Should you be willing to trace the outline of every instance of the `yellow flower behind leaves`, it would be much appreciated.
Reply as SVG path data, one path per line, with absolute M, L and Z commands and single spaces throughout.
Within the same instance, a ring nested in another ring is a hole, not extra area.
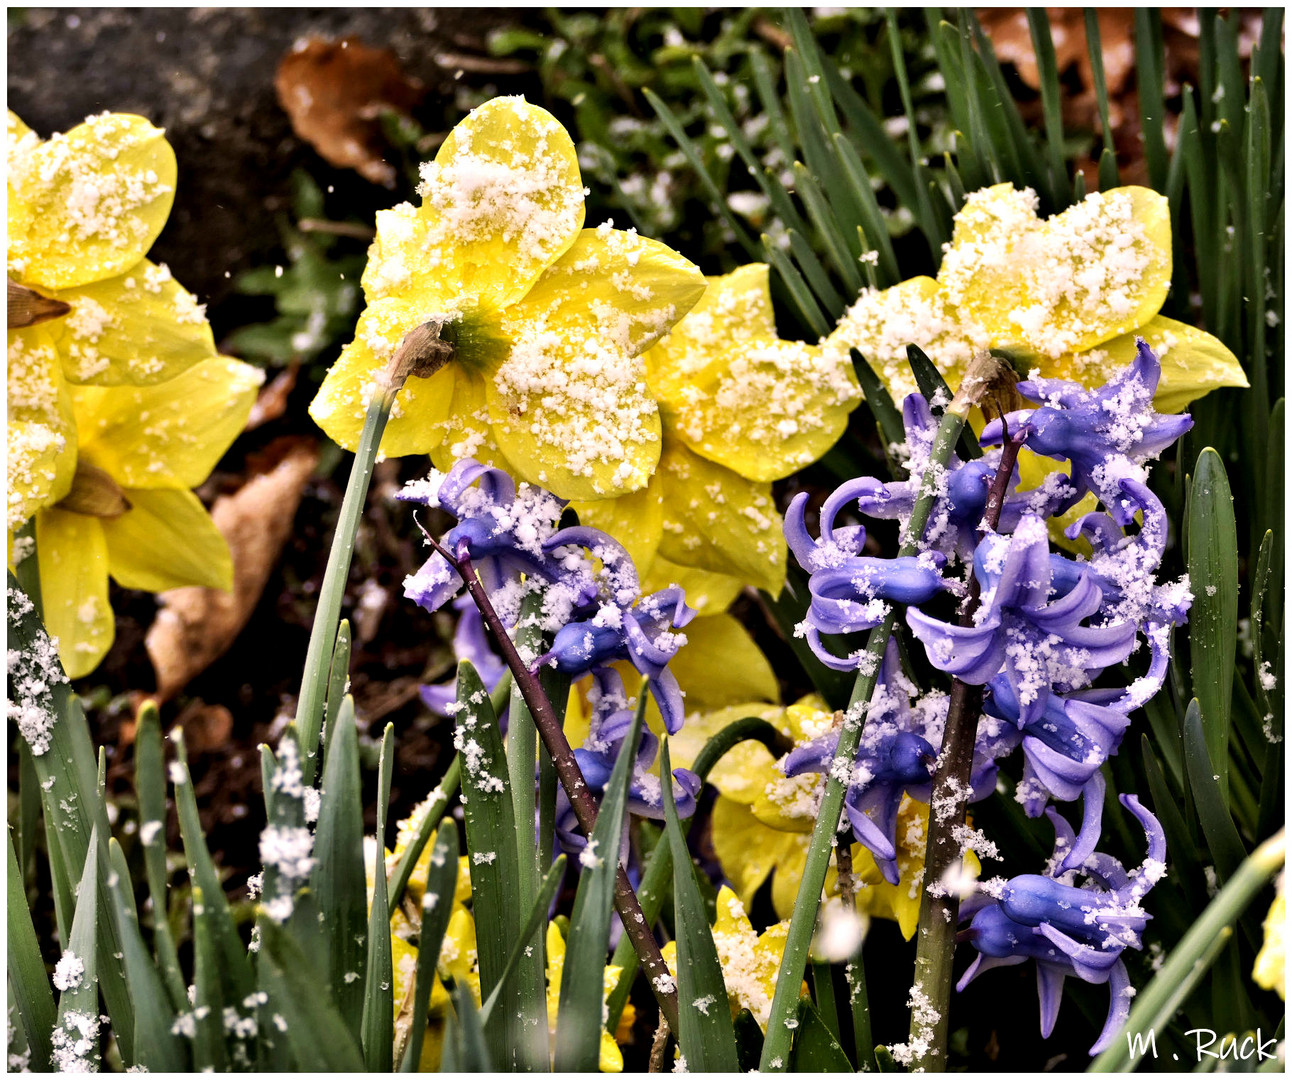
M 779 969 L 789 928 L 788 920 L 782 920 L 760 934 L 755 931 L 740 899 L 729 886 L 722 885 L 716 900 L 716 919 L 712 927 L 712 935 L 723 975 L 733 1019 L 743 1009 L 749 1009 L 761 1028 L 766 1030 Z M 677 942 L 672 941 L 663 946 L 662 953 L 671 973 L 677 977 Z
M 1161 412 L 1176 412 L 1216 387 L 1249 385 L 1239 362 L 1220 341 L 1207 333 L 1159 315 L 1171 281 L 1171 235 L 1167 199 L 1148 189 L 1130 186 L 1093 194 L 1047 221 L 1037 217 L 1035 192 L 1005 183 L 971 193 L 955 218 L 955 228 L 936 279 L 917 276 L 884 291 L 864 290 L 826 341 L 826 353 L 843 356 L 853 347 L 863 354 L 898 402 L 917 388 L 907 362 L 906 345 L 916 343 L 929 355 L 954 391 L 972 353 L 981 348 L 1011 349 L 1047 378 L 1070 378 L 1091 387 L 1103 384 L 1109 371 L 1134 359 L 1136 336 L 1143 336 L 1162 360 L 1162 376 L 1154 403 Z
M 644 355 L 650 390 L 659 402 L 663 428 L 663 448 L 658 469 L 646 490 L 609 502 L 576 504 L 582 521 L 610 532 L 625 543 L 651 589 L 675 581 L 687 588 L 688 601 L 704 610 L 721 610 L 745 582 L 778 595 L 785 577 L 785 544 L 770 485 L 819 459 L 840 438 L 861 395 L 849 357 L 778 337 L 772 309 L 767 265 L 751 264 L 709 281 L 705 295 L 677 325 Z
M 1285 999 L 1286 959 L 1286 904 L 1285 877 L 1281 873 L 1276 884 L 1276 895 L 1263 924 L 1264 940 L 1256 959 L 1252 974 L 1253 981 L 1263 989 L 1275 991 L 1281 999 Z
M 68 494 L 76 466 L 76 434 L 67 384 L 148 385 L 165 381 L 216 355 L 210 326 L 195 299 L 172 279 L 168 269 L 144 258 L 169 215 L 176 183 L 176 159 L 161 130 L 137 115 L 103 113 L 44 142 L 10 111 L 7 120 L 7 271 L 11 287 L 18 286 L 19 303 L 10 298 L 8 409 L 9 486 L 7 524 L 10 537 L 39 507 L 50 505 Z M 30 324 L 23 292 L 67 305 L 66 312 Z
M 108 576 L 124 586 L 156 593 L 187 584 L 231 589 L 232 565 L 227 544 L 191 488 L 202 483 L 243 428 L 264 374 L 259 369 L 229 358 L 219 357 L 200 363 L 165 383 L 142 387 L 69 387 L 68 392 L 79 445 L 74 477 L 60 501 L 37 511 L 35 532 L 45 626 L 58 641 L 61 661 L 70 678 L 92 672 L 112 644 L 115 624 L 108 598 Z
M 569 499 L 605 498 L 645 487 L 661 453 L 659 415 L 647 386 L 641 355 L 693 305 L 704 290 L 703 276 L 687 261 L 660 243 L 609 226 L 584 230 L 584 192 L 573 142 L 553 116 L 520 98 L 497 98 L 476 109 L 449 134 L 433 162 L 422 166 L 421 207 L 405 204 L 377 215 L 377 234 L 362 281 L 369 306 L 311 406 L 311 415 L 334 440 L 352 450 L 357 444 L 374 385 L 406 332 L 432 319 L 444 320 L 441 336 L 455 346 L 454 360 L 429 378 L 411 377 L 398 395 L 381 447 L 387 455 L 426 453 L 444 470 L 461 457 L 477 457 Z

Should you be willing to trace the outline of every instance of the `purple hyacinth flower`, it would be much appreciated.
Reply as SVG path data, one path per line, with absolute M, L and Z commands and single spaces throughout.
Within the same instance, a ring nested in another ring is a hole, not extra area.
M 686 605 L 683 589 L 673 586 L 642 598 L 635 607 L 625 608 L 606 603 L 590 618 L 568 623 L 558 630 L 548 653 L 538 659 L 537 664 L 551 664 L 572 678 L 603 671 L 615 660 L 628 660 L 647 680 L 670 735 L 679 731 L 685 716 L 682 691 L 667 665 L 687 639 L 677 631 L 689 623 L 697 612 Z
M 949 558 L 954 555 L 967 564 L 975 548 L 991 485 L 999 467 L 1001 452 L 996 449 L 977 460 L 964 462 L 953 452 L 946 466 L 945 491 L 936 498 L 921 542 L 923 548 L 939 551 Z M 909 394 L 902 406 L 908 456 L 904 466 L 911 479 L 903 481 L 858 483 L 854 497 L 860 512 L 874 518 L 908 521 L 918 497 L 939 423 L 922 394 Z M 1066 511 L 1081 495 L 1062 473 L 1052 473 L 1040 488 L 1021 492 L 1014 490 L 1020 479 L 1016 467 L 1001 509 L 998 529 L 1010 532 L 1025 513 L 1045 518 Z
M 1065 820 L 1050 810 L 1056 829 L 1056 856 L 1050 874 L 1016 876 L 994 890 L 992 898 L 977 896 L 961 909 L 972 921 L 959 938 L 973 944 L 980 954 L 957 985 L 960 991 L 985 970 L 1033 959 L 1037 962 L 1042 1035 L 1048 1037 L 1053 1029 L 1061 999 L 1063 979 L 1072 976 L 1094 984 L 1109 983 L 1110 1008 L 1103 1030 L 1089 1053 L 1097 1054 L 1111 1044 L 1130 1013 L 1131 989 L 1122 954 L 1128 948 L 1141 949 L 1143 929 L 1149 917 L 1139 903 L 1165 872 L 1165 836 L 1157 819 L 1132 796 L 1121 796 L 1120 802 L 1142 823 L 1148 840 L 1147 859 L 1131 874 L 1115 858 L 1092 852 L 1079 865 L 1088 878 L 1083 886 L 1074 885 L 1075 871 L 1063 867 L 1071 862 L 1070 853 L 1079 846 Z M 1098 836 L 1102 785 L 1088 796 L 1083 834 Z
M 623 744 L 630 731 L 634 715 L 627 702 L 620 679 L 613 670 L 607 669 L 596 675 L 596 688 L 592 694 L 593 714 L 588 738 L 574 753 L 590 790 L 596 794 L 603 793 Z M 627 808 L 629 813 L 658 820 L 664 817 L 661 779 L 650 772 L 658 756 L 659 742 L 653 732 L 643 729 L 630 781 Z M 586 846 L 586 838 L 580 833 L 574 812 L 563 789 L 558 790 L 555 819 L 558 839 L 566 851 L 579 852 Z M 673 793 L 680 817 L 689 817 L 695 812 L 696 798 L 702 785 L 698 776 L 688 768 L 673 769 Z
M 1125 659 L 1135 645 L 1136 629 L 1134 622 L 1082 625 L 1099 611 L 1104 595 L 1088 574 L 1082 574 L 1067 593 L 1050 600 L 1052 573 L 1047 530 L 1044 520 L 1025 515 L 1011 538 L 990 533 L 980 544 L 974 556 L 974 569 L 982 590 L 974 626 L 963 627 L 936 620 L 911 607 L 906 614 L 908 624 L 924 645 L 932 665 L 972 685 L 984 685 L 1004 670 L 1019 704 L 1020 720 L 1025 726 L 1043 715 L 1051 689 L 1067 692 L 1088 685 L 1094 674 Z
M 882 559 L 860 554 L 866 541 L 864 525 L 835 527 L 835 519 L 844 506 L 868 493 L 872 494 L 883 485 L 869 477 L 845 483 L 829 496 L 821 510 L 819 539 L 811 538 L 804 519 L 808 493 L 798 493 L 785 513 L 785 536 L 799 564 L 809 572 L 810 605 L 799 630 L 822 663 L 838 670 L 854 670 L 861 662 L 860 653 L 841 658 L 825 647 L 819 635 L 852 633 L 876 627 L 888 615 L 891 603 L 913 604 L 926 602 L 946 586 L 939 572 L 946 559 L 940 552 L 928 551 L 919 556 Z
M 490 646 L 485 630 L 483 618 L 470 597 L 464 594 L 453 601 L 453 606 L 460 613 L 453 640 L 453 652 L 456 659 L 471 661 L 486 689 L 491 694 L 506 673 L 506 665 Z M 448 682 L 420 687 L 421 700 L 437 715 L 446 716 L 451 714 L 457 703 L 456 672 Z
M 1095 492 L 1118 524 L 1127 524 L 1133 517 L 1135 507 L 1122 496 L 1121 480 L 1144 480 L 1141 464 L 1156 457 L 1193 426 L 1188 415 L 1171 416 L 1155 412 L 1152 402 L 1162 372 L 1158 358 L 1140 337 L 1134 361 L 1097 390 L 1088 390 L 1071 380 L 1037 379 L 1018 383 L 1018 390 L 1024 397 L 1042 404 L 1040 409 L 1012 414 L 1006 418 L 1011 429 L 1024 422 L 1033 429 L 1026 444 L 1036 454 L 1071 462 L 1072 477 L 1080 489 Z M 987 424 L 980 439 L 984 446 L 1000 441 L 1004 429 L 1000 420 Z

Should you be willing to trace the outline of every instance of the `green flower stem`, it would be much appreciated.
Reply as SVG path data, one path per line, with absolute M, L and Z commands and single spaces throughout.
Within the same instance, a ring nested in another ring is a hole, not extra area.
M 1244 862 L 1185 934 L 1151 982 L 1137 995 L 1124 1029 L 1125 1033 L 1150 1032 L 1169 1021 L 1221 951 L 1214 946 L 1232 934 L 1233 924 L 1286 861 L 1286 830 L 1281 830 L 1262 844 Z M 1120 1072 L 1134 1069 L 1138 1063 L 1131 1060 L 1128 1040 L 1124 1036 L 1114 1041 L 1090 1066 L 1090 1072 Z
M 838 777 L 850 773 L 864 726 L 860 718 L 874 691 L 880 666 L 896 621 L 896 613 L 891 611 L 881 623 L 871 631 L 861 663 L 827 779 L 792 916 L 776 986 L 759 1068 L 762 1072 L 787 1070 L 800 988 L 847 787 Z M 971 402 L 957 397 L 942 417 L 922 481 L 920 494 L 903 535 L 902 556 L 916 555 L 945 470 L 965 424 Z
M 433 540 L 432 544 L 460 575 L 498 646 L 538 730 L 584 834 L 591 837 L 596 824 L 598 808 L 563 730 L 561 722 L 535 674 L 525 664 L 490 601 L 465 549 L 455 555 Z M 678 1030 L 678 1002 L 675 990 L 662 990 L 673 982 L 657 942 L 621 863 L 617 870 L 614 894 L 615 904 L 625 931 L 646 971 L 661 1012 L 673 1030 Z
M 363 511 L 381 441 L 396 396 L 410 374 L 427 377 L 451 360 L 452 347 L 438 339 L 441 325 L 434 321 L 411 329 L 398 346 L 369 404 L 328 559 L 310 637 L 294 723 L 302 752 L 303 783 L 311 785 L 315 776 L 332 649 L 335 640 L 359 522 Z
M 448 804 L 459 789 L 461 777 L 461 759 L 459 754 L 455 754 L 447 770 L 437 786 L 435 801 L 428 807 L 419 824 L 413 840 L 409 843 L 389 880 L 388 905 L 389 914 L 392 918 L 402 902 L 405 890 L 423 850 L 436 831 L 443 817 Z
M 976 734 L 981 705 L 981 688 L 953 680 L 941 752 L 931 791 L 923 892 L 918 932 L 909 1044 L 916 1053 L 911 1068 L 932 1071 L 945 1071 L 955 938 L 958 922 L 959 896 L 949 891 L 936 897 L 927 886 L 942 881 L 945 874 L 962 857 L 957 832 L 965 823 Z M 1023 439 L 1017 436 L 1005 439 L 1001 460 L 990 490 L 984 514 L 986 525 L 995 530 Z M 962 626 L 970 626 L 979 601 L 979 581 L 971 575 L 968 600 L 959 619 Z

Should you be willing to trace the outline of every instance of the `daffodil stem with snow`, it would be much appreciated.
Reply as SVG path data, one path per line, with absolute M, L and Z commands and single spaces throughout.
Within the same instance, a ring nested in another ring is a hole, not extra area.
M 947 881 L 963 861 L 960 841 L 972 786 L 970 782 L 982 694 L 981 686 L 971 686 L 956 678 L 952 685 L 943 742 L 932 787 L 925 864 L 925 886 L 922 896 L 912 997 L 910 1045 L 915 1054 L 913 1068 L 928 1071 L 946 1070 L 950 1002 L 960 897 L 956 888 Z M 1004 501 L 1023 441 L 1022 431 L 1005 439 L 1000 463 L 989 492 L 982 522 L 993 531 L 998 525 Z M 969 593 L 960 618 L 961 626 L 972 626 L 981 588 L 976 575 L 970 575 Z M 942 888 L 928 888 L 938 882 Z
M 527 707 L 584 834 L 591 837 L 597 818 L 597 805 L 553 707 L 538 678 L 521 657 L 493 606 L 465 548 L 454 554 L 432 539 L 431 544 L 460 576 L 493 636 Z M 661 989 L 673 986 L 668 968 L 622 863 L 618 868 L 614 894 L 615 904 L 625 931 L 645 969 L 662 1014 L 674 1031 L 678 1029 L 678 1003 L 675 989 Z
M 439 340 L 441 324 L 434 320 L 414 328 L 405 335 L 385 371 L 377 380 L 366 412 L 363 430 L 347 485 L 322 584 L 308 648 L 294 725 L 300 739 L 304 783 L 311 784 L 315 775 L 332 650 L 339 625 L 342 601 L 353 555 L 355 540 L 382 438 L 396 396 L 410 375 L 428 377 L 452 359 L 452 346 Z
M 852 766 L 862 734 L 864 712 L 874 692 L 880 668 L 897 616 L 892 610 L 870 633 L 826 782 L 791 919 L 759 1067 L 762 1071 L 786 1071 L 793 1037 L 794 1017 L 811 941 Z M 966 423 L 973 401 L 969 393 L 961 392 L 946 409 L 939 423 L 918 497 L 913 508 L 899 556 L 915 556 L 937 496 L 938 485 Z M 966 378 L 965 385 L 974 387 L 974 399 L 988 389 L 987 381 Z

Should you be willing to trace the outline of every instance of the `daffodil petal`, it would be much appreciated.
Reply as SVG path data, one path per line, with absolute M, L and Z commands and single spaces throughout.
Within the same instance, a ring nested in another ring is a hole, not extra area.
M 1161 361 L 1161 375 L 1153 406 L 1161 413 L 1177 413 L 1213 390 L 1224 387 L 1246 388 L 1250 384 L 1239 360 L 1218 338 L 1186 324 L 1158 315 L 1132 332 L 1102 343 L 1098 349 L 1082 358 L 1091 386 L 1098 386 L 1105 380 L 1109 369 L 1127 365 L 1135 358 L 1136 337 L 1143 337 Z
M 772 320 L 767 265 L 757 264 L 711 280 L 702 298 L 670 333 L 645 355 L 650 383 L 673 430 L 692 450 L 753 480 L 765 481 L 782 478 L 818 459 L 837 441 L 861 395 L 850 357 L 840 351 L 778 338 Z
M 310 407 L 310 415 L 329 437 L 346 449 L 356 451 L 370 401 L 385 370 L 406 334 L 424 321 L 413 303 L 404 299 L 387 298 L 374 301 L 359 316 L 354 340 L 346 346 L 327 374 Z M 397 395 L 381 444 L 381 451 L 390 457 L 427 453 L 441 442 L 453 392 L 455 366 L 451 363 L 427 379 L 411 376 Z
M 642 579 L 643 593 L 650 593 L 676 584 L 684 589 L 687 604 L 703 616 L 725 611 L 745 588 L 745 583 L 739 578 L 673 563 L 657 555 Z
M 824 355 L 838 365 L 851 360 L 850 349 L 857 349 L 877 374 L 899 407 L 906 395 L 919 391 L 907 358 L 907 345 L 916 344 L 928 355 L 952 387 L 958 386 L 960 375 L 978 347 L 988 346 L 987 338 L 974 338 L 973 329 L 963 324 L 933 277 L 914 277 L 882 291 L 865 288 L 822 344 Z
M 938 272 L 938 282 L 962 320 L 982 328 L 995 346 L 1020 345 L 1041 357 L 1056 359 L 1066 353 L 1085 351 L 1147 322 L 1161 307 L 1171 282 L 1171 237 L 1167 199 L 1147 188 L 1130 186 L 1095 193 L 1044 222 L 1036 217 L 1036 194 L 1003 183 L 971 194 L 957 216 L 951 245 Z
M 75 383 L 150 385 L 163 382 L 216 355 L 212 332 L 202 305 L 172 277 L 168 268 L 143 259 L 125 274 L 58 292 L 57 298 L 71 305 L 71 312 L 51 325 L 56 329 L 66 377 Z
M 449 310 L 459 302 L 462 289 L 461 273 L 454 261 L 452 249 L 434 231 L 431 224 L 438 216 L 428 207 L 416 208 L 409 203 L 402 203 L 388 210 L 378 211 L 375 216 L 376 232 L 361 279 L 361 286 L 369 303 L 390 297 L 414 300 L 420 308 L 429 311 Z
M 1082 536 L 1073 541 L 1066 536 L 1064 530 L 1085 515 L 1095 511 L 1098 506 L 1098 498 L 1089 492 L 1063 514 L 1052 516 L 1047 523 L 1051 542 L 1068 551 L 1089 556 L 1091 552 L 1089 541 Z M 1043 485 L 1048 477 L 1055 473 L 1070 475 L 1071 464 L 1035 454 L 1025 446 L 1020 449 L 1017 465 L 1020 479 L 1017 490 L 1030 491 Z
M 769 662 L 740 622 L 730 615 L 721 613 L 696 617 L 686 626 L 687 646 L 680 650 L 669 666 L 684 693 L 687 711 L 698 710 L 705 712 L 722 708 L 734 702 L 762 701 L 773 703 L 779 698 L 779 684 Z
M 786 917 L 792 909 L 810 838 L 807 834 L 779 832 L 758 821 L 746 806 L 720 796 L 715 800 L 712 816 L 712 839 L 715 852 L 726 876 L 732 883 L 743 904 L 748 907 L 762 884 L 774 870 L 773 897 L 778 916 Z M 776 900 L 778 888 L 788 893 L 789 903 L 785 910 Z
M 22 526 L 38 508 L 54 504 L 70 490 L 77 459 L 76 427 L 70 396 L 61 372 L 53 337 L 46 324 L 8 332 L 7 435 L 8 467 L 7 523 L 10 534 Z
M 31 210 L 21 230 L 9 233 L 8 268 L 22 283 L 62 290 L 123 274 L 144 257 L 163 227 L 171 209 L 177 174 L 175 156 L 162 131 L 138 115 L 104 113 L 33 147 L 26 153 L 10 159 L 10 197 Z
M 484 379 L 464 368 L 451 365 L 437 376 L 452 370 L 453 382 L 448 414 L 441 424 L 442 438 L 429 452 L 436 469 L 447 472 L 457 461 L 468 458 L 499 468 L 513 475 L 517 472 L 498 448 L 489 423 Z
M 653 477 L 646 487 L 615 498 L 574 502 L 570 506 L 577 512 L 581 524 L 600 529 L 621 543 L 627 550 L 640 574 L 646 568 L 652 566 L 661 540 L 663 528 L 662 492 L 659 480 Z M 653 591 L 644 586 L 643 592 Z
M 568 133 L 550 113 L 515 96 L 492 99 L 472 112 L 449 133 L 432 163 L 423 167 L 419 189 L 428 225 L 426 248 L 451 250 L 455 269 L 463 285 L 489 307 L 501 309 L 522 298 L 543 271 L 574 243 L 584 221 L 584 192 L 574 145 Z
M 42 510 L 36 516 L 36 534 L 44 623 L 49 634 L 58 641 L 60 660 L 69 678 L 80 678 L 92 672 L 111 646 L 115 635 L 115 623 L 108 595 L 109 555 L 100 519 L 51 508 Z
M 779 594 L 785 580 L 786 546 L 769 484 L 753 482 L 692 452 L 680 441 L 667 443 L 659 463 L 664 493 L 664 526 L 659 552 L 668 561 L 740 578 L 775 596 Z
M 122 586 L 156 593 L 183 586 L 193 585 L 230 590 L 234 577 L 228 545 L 197 497 L 189 490 L 161 490 L 125 489 L 132 508 L 115 519 L 101 519 L 102 532 L 106 540 L 110 573 Z
M 243 428 L 264 376 L 263 370 L 228 357 L 216 357 L 196 365 L 167 382 L 145 387 L 72 387 L 71 392 L 77 419 L 82 457 L 108 472 L 124 488 L 193 488 L 204 481 Z
M 636 357 L 650 348 L 695 306 L 707 289 L 705 278 L 691 262 L 660 242 L 605 225 L 581 231 L 571 249 L 545 271 L 522 301 L 505 314 L 510 321 L 541 322 L 553 330 L 596 335 L 625 356 Z

